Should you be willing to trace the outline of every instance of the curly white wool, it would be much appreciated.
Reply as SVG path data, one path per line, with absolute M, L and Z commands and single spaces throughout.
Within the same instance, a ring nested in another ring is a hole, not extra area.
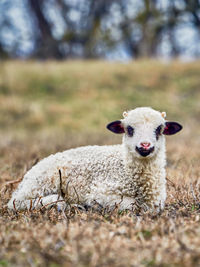
M 151 210 L 155 210 L 163 209 L 166 197 L 165 161 L 165 138 L 163 134 L 156 141 L 155 130 L 160 124 L 164 125 L 165 121 L 164 117 L 161 113 L 150 108 L 138 108 L 124 113 L 124 119 L 120 120 L 125 129 L 128 125 L 134 126 L 135 130 L 134 136 L 131 139 L 126 132 L 123 136 L 123 142 L 121 145 L 105 146 L 86 146 L 68 150 L 48 157 L 42 160 L 28 171 L 19 185 L 8 204 L 9 209 L 23 210 L 33 208 L 39 208 L 43 205 L 49 205 L 64 198 L 68 203 L 78 203 L 89 205 L 93 205 L 94 201 L 105 207 L 113 208 L 117 203 L 120 209 L 134 209 L 137 207 L 147 208 Z M 135 146 L 144 141 L 149 142 L 155 147 L 154 152 L 150 156 L 144 158 L 139 155 L 135 149 Z M 59 174 L 60 169 L 62 176 L 62 189 Z M 62 190 L 62 197 L 59 191 Z

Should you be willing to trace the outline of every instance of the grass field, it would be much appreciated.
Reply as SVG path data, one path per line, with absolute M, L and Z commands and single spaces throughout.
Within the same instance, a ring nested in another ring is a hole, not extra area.
M 0 201 L 0 266 L 75 266 L 79 267 L 94 266 L 182 266 L 187 267 L 200 265 L 200 119 L 200 62 L 186 63 L 173 62 L 169 64 L 164 64 L 154 61 L 133 62 L 128 64 L 97 62 L 19 62 L 0 62 L 0 188 L 1 192 Z M 167 137 L 167 198 L 166 207 L 162 214 L 145 214 L 138 216 L 129 212 L 120 213 L 116 210 L 111 213 L 107 213 L 91 210 L 87 212 L 72 208 L 64 213 L 58 213 L 56 209 L 13 213 L 8 212 L 6 204 L 17 183 L 9 183 L 20 178 L 37 161 L 50 154 L 73 147 L 90 144 L 112 144 L 121 142 L 121 136 L 115 136 L 106 130 L 105 125 L 112 120 L 120 119 L 123 111 L 138 106 L 151 106 L 156 109 L 167 112 L 167 119 L 179 121 L 185 128 L 176 136 Z

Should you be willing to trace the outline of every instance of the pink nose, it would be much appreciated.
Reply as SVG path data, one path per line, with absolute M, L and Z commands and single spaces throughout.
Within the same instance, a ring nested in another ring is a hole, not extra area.
M 147 150 L 147 148 L 148 150 L 151 144 L 148 142 L 143 142 L 139 144 L 142 146 L 140 147 L 142 147 Z

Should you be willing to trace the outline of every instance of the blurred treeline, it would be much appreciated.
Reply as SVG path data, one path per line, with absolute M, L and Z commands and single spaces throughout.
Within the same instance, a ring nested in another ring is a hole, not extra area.
M 171 57 L 176 57 L 185 53 L 184 49 L 185 41 L 184 36 L 192 29 L 195 38 L 193 45 L 192 56 L 198 57 L 200 54 L 200 50 L 198 46 L 200 39 L 200 0 L 86 0 L 1 0 L 0 5 L 0 57 L 25 57 L 45 59 L 52 58 L 56 59 L 75 58 L 104 58 L 114 51 L 122 51 L 131 58 L 156 57 L 163 53 Z M 181 33 L 177 31 L 184 28 L 187 29 Z

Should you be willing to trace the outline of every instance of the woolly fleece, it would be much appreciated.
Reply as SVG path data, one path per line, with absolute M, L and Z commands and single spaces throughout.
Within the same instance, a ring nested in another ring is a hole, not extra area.
M 159 210 L 164 208 L 166 196 L 166 191 L 165 166 L 166 162 L 165 151 L 165 137 L 162 133 L 156 141 L 155 129 L 160 125 L 164 128 L 165 120 L 163 114 L 150 108 L 138 108 L 124 113 L 124 119 L 120 120 L 125 130 L 128 125 L 134 127 L 134 132 L 133 137 L 128 136 L 126 130 L 123 136 L 123 141 L 121 145 L 105 146 L 86 146 L 68 150 L 61 153 L 57 153 L 42 160 L 28 171 L 12 196 L 8 204 L 8 208 L 19 210 L 39 208 L 43 205 L 51 205 L 53 202 L 62 201 L 64 197 L 66 203 L 79 203 L 85 205 L 93 205 L 97 203 L 102 206 L 112 209 L 116 204 L 122 210 L 126 209 L 135 210 L 141 209 L 150 210 Z M 141 142 L 148 142 L 155 147 L 154 152 L 144 158 L 139 155 L 135 149 Z M 61 171 L 62 183 L 60 182 L 59 171 Z

